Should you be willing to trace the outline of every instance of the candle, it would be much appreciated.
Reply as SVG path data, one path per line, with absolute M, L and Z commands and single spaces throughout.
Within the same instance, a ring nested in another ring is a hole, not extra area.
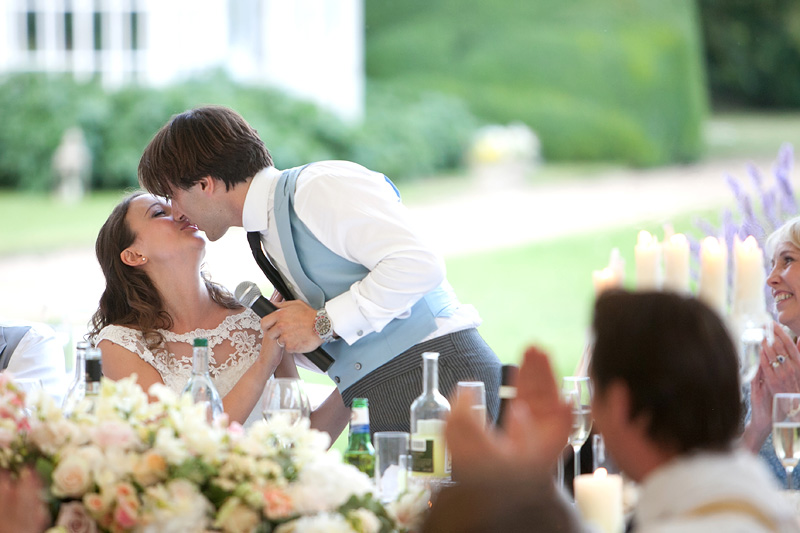
M 605 290 L 615 287 L 616 274 L 611 268 L 607 267 L 600 270 L 593 271 L 592 276 L 593 283 L 596 296 Z
M 724 243 L 714 237 L 707 237 L 701 242 L 700 259 L 700 273 L 698 291 L 698 298 L 721 315 L 725 316 L 727 304 L 728 268 L 727 248 Z
M 685 235 L 678 233 L 665 238 L 663 245 L 664 269 L 664 282 L 663 284 L 665 289 L 681 293 L 689 293 L 689 243 Z
M 764 313 L 766 309 L 764 292 L 765 288 L 765 275 L 763 254 L 754 237 L 749 235 L 743 242 L 737 237 L 734 243 L 734 285 L 733 314 L 737 316 L 752 315 L 759 315 Z
M 605 290 L 615 288 L 621 288 L 623 284 L 624 274 L 624 259 L 621 258 L 618 248 L 613 248 L 610 255 L 608 266 L 600 270 L 593 271 L 592 278 L 596 296 Z
M 594 474 L 579 475 L 574 481 L 575 503 L 585 521 L 598 528 L 604 533 L 621 533 L 624 528 L 622 495 L 623 484 L 621 475 L 608 475 L 606 469 L 598 468 Z
M 635 249 L 636 286 L 638 290 L 659 290 L 661 286 L 661 250 L 657 238 L 646 231 L 643 230 L 639 232 Z

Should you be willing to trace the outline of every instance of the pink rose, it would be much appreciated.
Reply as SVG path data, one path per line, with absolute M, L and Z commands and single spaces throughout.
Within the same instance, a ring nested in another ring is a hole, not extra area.
M 98 529 L 96 523 L 89 515 L 83 505 L 79 502 L 69 502 L 61 505 L 55 526 L 60 526 L 65 528 L 68 533 L 97 533 Z
M 97 493 L 88 493 L 83 498 L 83 503 L 88 512 L 94 516 L 100 516 L 107 512 L 109 506 L 107 500 Z
M 131 499 L 124 499 L 119 501 L 114 511 L 114 522 L 123 529 L 132 529 L 138 522 L 138 502 Z
M 129 425 L 122 422 L 114 421 L 109 421 L 96 426 L 92 434 L 92 441 L 102 449 L 116 448 L 125 450 L 130 448 L 136 441 L 136 435 L 134 429 Z
M 291 497 L 282 490 L 275 488 L 267 488 L 263 490 L 264 506 L 264 515 L 271 519 L 278 519 L 285 518 L 291 515 L 294 509 Z

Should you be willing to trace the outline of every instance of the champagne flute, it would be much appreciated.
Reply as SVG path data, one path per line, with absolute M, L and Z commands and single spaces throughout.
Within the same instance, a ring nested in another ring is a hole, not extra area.
M 792 489 L 792 474 L 800 459 L 800 393 L 778 393 L 774 395 L 772 416 L 773 428 L 773 444 L 777 455 L 786 470 L 787 488 Z
M 304 418 L 308 418 L 308 402 L 298 379 L 292 378 L 273 378 L 268 381 L 266 386 L 267 390 L 262 403 L 262 414 L 267 421 L 280 417 L 286 419 L 290 425 L 296 425 Z
M 574 478 L 580 474 L 580 449 L 587 439 L 592 426 L 591 407 L 591 395 L 589 377 L 569 376 L 563 378 L 562 391 L 564 397 L 572 406 L 573 419 L 572 426 L 572 431 L 569 437 L 569 443 L 572 447 L 574 452 Z

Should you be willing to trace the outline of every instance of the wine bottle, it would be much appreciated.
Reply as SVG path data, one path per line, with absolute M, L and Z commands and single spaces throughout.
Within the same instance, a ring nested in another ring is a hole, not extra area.
M 83 341 L 76 342 L 76 348 L 74 364 L 74 376 L 67 390 L 67 393 L 62 403 L 62 410 L 67 415 L 74 411 L 76 404 L 85 396 L 85 352 L 90 346 L 89 342 Z
M 222 416 L 224 412 L 223 405 L 220 395 L 212 381 L 209 372 L 208 340 L 204 338 L 195 338 L 193 345 L 193 365 L 192 374 L 182 392 L 184 394 L 188 393 L 195 403 L 205 403 L 207 412 L 207 419 L 210 423 Z
M 87 412 L 94 412 L 96 402 L 100 396 L 101 384 L 101 380 L 103 375 L 102 366 L 101 349 L 94 347 L 88 347 L 85 352 L 85 385 L 84 400 L 88 400 L 90 405 Z
M 423 360 L 423 392 L 412 404 L 410 410 L 410 425 L 411 433 L 410 444 L 411 465 L 410 472 L 413 477 L 434 478 L 449 478 L 451 471 L 450 458 L 445 446 L 444 435 L 445 422 L 450 410 L 449 402 L 445 398 L 438 390 L 438 362 L 439 354 L 435 352 L 426 352 L 422 354 Z
M 344 458 L 346 462 L 355 466 L 362 472 L 366 474 L 372 478 L 374 473 L 375 455 L 374 447 L 371 442 L 369 421 L 368 402 L 368 398 L 354 398 L 352 405 L 349 441 L 347 449 L 344 454 Z

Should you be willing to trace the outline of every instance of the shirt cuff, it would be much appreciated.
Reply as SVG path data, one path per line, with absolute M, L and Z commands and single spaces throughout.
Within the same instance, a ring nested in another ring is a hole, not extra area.
M 325 308 L 331 321 L 334 332 L 350 346 L 365 336 L 374 331 L 368 320 L 362 314 L 353 296 L 351 291 L 347 291 L 325 303 Z

